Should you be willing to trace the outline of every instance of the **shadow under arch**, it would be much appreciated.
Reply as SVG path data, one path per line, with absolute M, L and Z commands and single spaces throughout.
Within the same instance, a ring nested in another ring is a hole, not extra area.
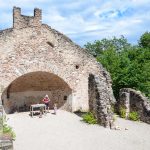
M 35 72 L 31 72 L 23 75 L 17 78 L 9 84 L 9 86 L 3 91 L 1 99 L 3 100 L 3 105 L 6 113 L 12 113 L 16 111 L 23 111 L 23 109 L 26 105 L 29 111 L 29 105 L 37 103 L 41 103 L 43 98 L 46 94 L 48 94 L 51 101 L 50 102 L 50 107 L 52 110 L 54 102 L 55 103 L 57 103 L 58 108 L 64 109 L 68 111 L 71 111 L 72 103 L 71 105 L 72 97 L 72 90 L 69 86 L 63 79 L 56 75 L 52 73 L 41 71 L 37 71 Z

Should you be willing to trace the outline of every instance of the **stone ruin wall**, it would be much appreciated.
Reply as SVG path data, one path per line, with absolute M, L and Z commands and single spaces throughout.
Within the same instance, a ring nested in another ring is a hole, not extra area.
M 138 113 L 140 117 L 141 122 L 142 121 L 150 124 L 150 101 L 147 97 L 143 96 L 141 92 L 139 91 L 137 91 L 133 89 L 127 88 L 123 88 L 125 89 L 121 89 L 120 92 L 119 107 L 122 107 L 126 109 L 126 115 L 128 118 L 129 113 L 133 111 L 139 112 Z
M 89 79 L 89 107 L 90 111 L 94 114 L 98 121 L 98 123 L 106 127 L 111 127 L 112 129 L 114 125 L 113 114 L 111 107 L 114 103 L 111 101 L 109 99 L 108 95 L 105 93 L 107 93 L 107 89 L 104 89 L 103 86 L 104 85 L 100 79 L 99 80 L 99 76 L 97 76 L 90 74 Z
M 19 29 L 28 27 L 29 26 L 41 26 L 42 22 L 41 23 L 42 17 L 42 11 L 40 9 L 36 8 L 34 10 L 34 16 L 25 16 L 21 14 L 21 8 L 15 7 L 14 6 L 13 13 L 13 28 Z
M 50 72 L 55 74 L 62 78 L 70 87 L 73 91 L 73 93 L 75 100 L 73 100 L 73 105 L 77 107 L 73 110 L 82 109 L 83 104 L 83 111 L 88 110 L 88 77 L 91 72 L 100 76 L 100 79 L 104 81 L 104 88 L 107 88 L 109 92 L 107 93 L 113 100 L 112 95 L 111 85 L 109 77 L 104 76 L 105 71 L 102 66 L 97 63 L 94 58 L 93 58 L 80 48 L 67 39 L 63 39 L 62 35 L 44 25 L 39 28 L 25 28 L 18 30 L 13 30 L 13 32 L 8 33 L 1 36 L 1 40 L 0 45 L 2 53 L 2 58 L 0 61 L 1 66 L 0 70 L 1 74 L 0 79 L 2 84 L 1 85 L 2 89 L 6 88 L 11 82 L 20 76 L 30 72 L 43 71 Z M 52 47 L 46 42 L 50 42 L 54 44 L 54 47 Z M 78 70 L 75 66 L 79 66 Z M 80 98 L 80 101 L 76 100 Z
M 94 57 L 87 53 L 88 52 L 77 45 L 64 35 L 48 26 L 40 23 L 41 19 L 41 11 L 37 9 L 38 15 L 34 14 L 34 17 L 29 19 L 24 19 L 23 15 L 20 15 L 20 9 L 14 8 L 14 21 L 13 28 L 7 29 L 0 32 L 0 50 L 1 55 L 0 66 L 0 88 L 2 92 L 8 87 L 10 83 L 19 77 L 28 73 L 39 71 L 41 71 L 55 74 L 65 81 L 72 90 L 72 99 L 71 106 L 73 111 L 81 110 L 82 111 L 89 111 L 89 98 L 88 94 L 89 76 L 91 74 L 98 76 L 101 86 L 101 99 L 106 102 L 113 103 L 115 102 L 111 86 L 111 79 L 109 73 L 96 61 Z M 38 21 L 29 21 L 34 19 Z

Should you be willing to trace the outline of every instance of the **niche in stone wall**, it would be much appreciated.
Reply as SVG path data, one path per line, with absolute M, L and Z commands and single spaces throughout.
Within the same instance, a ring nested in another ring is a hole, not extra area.
M 42 103 L 42 100 L 46 94 L 48 95 L 51 101 L 50 102 L 50 107 L 52 110 L 54 103 L 57 103 L 58 108 L 62 108 L 65 104 L 65 108 L 66 106 L 71 97 L 72 91 L 71 89 L 65 81 L 56 75 L 51 73 L 44 72 L 38 71 L 40 72 L 34 72 L 26 74 L 20 77 L 15 80 L 10 84 L 5 92 L 2 97 L 6 97 L 4 99 L 4 107 L 6 112 L 9 113 L 13 113 L 16 108 L 18 112 L 19 111 L 25 106 L 27 106 L 29 108 L 31 104 Z
M 50 47 L 54 48 L 54 44 L 48 41 L 47 43 Z

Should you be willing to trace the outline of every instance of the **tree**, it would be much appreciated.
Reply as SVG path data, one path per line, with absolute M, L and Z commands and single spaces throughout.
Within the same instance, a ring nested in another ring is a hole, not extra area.
M 84 45 L 88 52 L 92 54 L 95 58 L 96 57 L 102 54 L 103 52 L 104 51 L 109 49 L 113 49 L 117 52 L 119 52 L 126 49 L 130 48 L 131 45 L 128 43 L 124 36 L 122 36 L 119 38 L 114 37 L 111 39 L 107 39 L 105 38 L 101 40 L 97 40 L 93 43 L 89 43 L 89 42 L 85 45 Z
M 98 62 L 102 62 L 100 63 L 110 72 L 113 83 L 112 86 L 116 99 L 118 98 L 119 94 L 119 90 L 126 87 L 129 88 L 133 88 L 137 90 L 141 90 L 145 95 L 150 97 L 150 49 L 147 44 L 144 44 L 147 42 L 143 42 L 143 39 L 145 39 L 145 34 L 143 34 L 140 39 L 140 41 L 139 45 L 133 46 L 127 42 L 127 40 L 122 36 L 119 38 L 114 37 L 111 39 L 104 39 L 97 41 L 93 43 L 88 43 L 85 46 L 89 52 L 95 56 Z M 147 41 L 147 37 L 145 41 Z
M 139 43 L 140 46 L 144 48 L 150 48 L 150 32 L 145 32 L 141 37 Z

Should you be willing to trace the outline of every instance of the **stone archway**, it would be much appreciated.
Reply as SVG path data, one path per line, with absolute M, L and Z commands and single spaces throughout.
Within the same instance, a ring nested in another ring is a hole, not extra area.
M 32 104 L 37 103 L 41 103 L 42 98 L 46 95 L 44 94 L 48 94 L 50 99 L 51 99 L 50 105 L 52 109 L 52 107 L 54 103 L 57 103 L 59 109 L 60 108 L 70 111 L 71 106 L 72 92 L 71 88 L 68 85 L 65 81 L 56 75 L 52 73 L 37 71 L 38 72 L 33 72 L 25 74 L 19 77 L 9 84 L 9 85 L 5 90 L 2 95 L 2 97 L 4 108 L 7 114 L 8 113 L 13 113 L 14 109 L 20 110 L 19 109 L 24 106 L 29 106 Z

